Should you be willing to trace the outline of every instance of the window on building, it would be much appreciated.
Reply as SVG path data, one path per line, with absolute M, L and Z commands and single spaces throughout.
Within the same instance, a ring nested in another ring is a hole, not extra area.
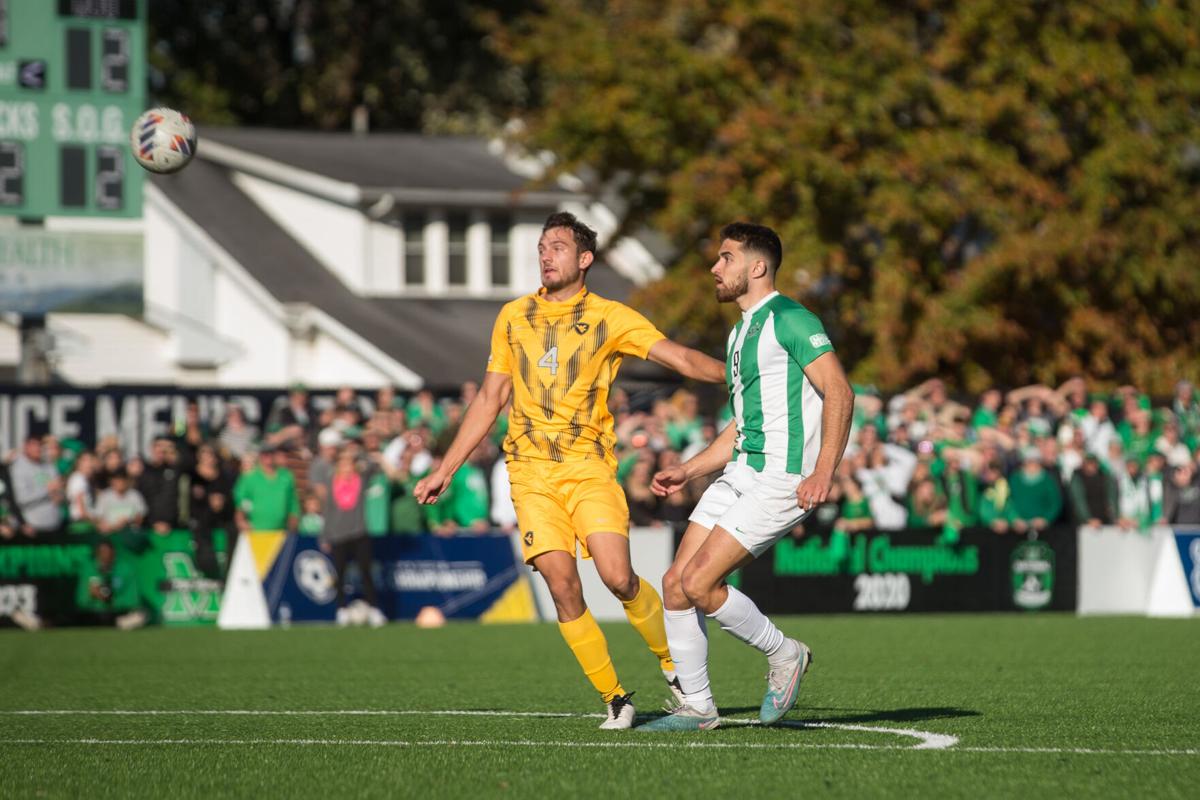
M 448 237 L 447 244 L 448 266 L 448 283 L 452 286 L 465 286 L 467 282 L 468 269 L 467 264 L 467 231 L 469 223 L 468 214 L 456 212 L 448 215 L 447 220 Z
M 410 286 L 423 285 L 425 281 L 425 256 L 424 231 L 426 224 L 426 217 L 423 213 L 415 212 L 408 212 L 402 215 L 402 223 L 404 238 L 404 253 L 405 283 Z
M 493 286 L 508 286 L 510 279 L 510 237 L 513 221 L 510 215 L 497 213 L 489 216 L 490 232 L 490 246 L 491 282 Z

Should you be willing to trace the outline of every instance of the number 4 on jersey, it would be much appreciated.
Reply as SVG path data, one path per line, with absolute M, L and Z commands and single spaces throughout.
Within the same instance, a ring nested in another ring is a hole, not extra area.
M 537 363 L 538 368 L 549 368 L 551 376 L 556 376 L 558 369 L 558 346 L 556 345 L 547 350 Z

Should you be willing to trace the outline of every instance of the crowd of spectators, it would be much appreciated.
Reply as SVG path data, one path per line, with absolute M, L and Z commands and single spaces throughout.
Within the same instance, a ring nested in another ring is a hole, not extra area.
M 502 452 L 506 415 L 471 456 L 436 506 L 421 506 L 412 497 L 414 483 L 435 465 L 478 387 L 467 382 L 456 396 L 438 397 L 426 390 L 404 398 L 388 387 L 364 396 L 345 386 L 318 412 L 304 386 L 294 385 L 258 428 L 236 404 L 220 420 L 202 420 L 196 403 L 145 454 L 124 452 L 115 436 L 93 444 L 32 436 L 0 465 L 0 538 L 37 538 L 63 529 L 109 534 L 136 529 L 149 535 L 190 530 L 200 570 L 216 578 L 223 572 L 217 541 L 246 530 L 289 530 L 320 537 L 323 548 L 341 560 L 362 558 L 361 536 L 390 532 L 458 535 L 516 528 Z M 1036 531 L 1056 522 L 1144 530 L 1155 524 L 1200 524 L 1200 400 L 1192 384 L 1181 381 L 1173 398 L 1157 405 L 1133 386 L 1102 393 L 1078 377 L 1058 387 L 1028 386 L 1005 393 L 994 389 L 966 403 L 953 398 L 939 379 L 886 399 L 868 387 L 857 387 L 852 435 L 829 501 L 810 520 L 808 527 L 849 530 L 984 526 L 998 533 Z M 648 490 L 653 473 L 698 453 L 730 419 L 727 406 L 707 415 L 689 390 L 631 395 L 618 386 L 609 396 L 617 437 L 618 472 L 635 526 L 665 524 L 681 529 L 704 486 L 694 485 L 665 499 Z

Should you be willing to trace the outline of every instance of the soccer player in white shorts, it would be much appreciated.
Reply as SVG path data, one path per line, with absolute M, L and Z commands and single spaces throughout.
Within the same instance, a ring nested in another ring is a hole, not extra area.
M 819 319 L 800 304 L 774 291 L 774 277 L 783 256 L 779 238 L 770 228 L 738 222 L 724 227 L 718 259 L 712 268 L 718 302 L 736 302 L 744 313 L 728 337 L 726 374 L 734 419 L 709 447 L 682 465 L 658 472 L 651 487 L 661 497 L 679 490 L 690 480 L 723 470 L 696 506 L 673 563 L 662 581 L 668 643 L 682 690 L 682 702 L 669 715 L 642 725 L 639 730 L 703 730 L 716 727 L 720 721 L 707 674 L 707 617 L 737 638 L 764 653 L 768 662 L 767 690 L 759 713 L 762 724 L 776 723 L 793 705 L 813 655 L 805 644 L 785 637 L 745 594 L 725 583 L 729 574 L 758 557 L 826 499 L 849 434 L 854 395 Z

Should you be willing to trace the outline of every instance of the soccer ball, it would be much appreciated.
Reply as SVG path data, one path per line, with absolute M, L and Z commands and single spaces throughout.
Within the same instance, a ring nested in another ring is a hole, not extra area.
M 349 611 L 350 624 L 357 626 L 362 626 L 367 624 L 369 620 L 370 606 L 364 601 L 359 599 L 352 602 L 348 607 Z
M 197 136 L 194 125 L 186 115 L 173 109 L 160 107 L 145 111 L 135 122 L 130 133 L 131 147 L 135 158 L 141 166 L 152 172 L 163 174 L 176 172 L 186 167 L 196 152 Z

